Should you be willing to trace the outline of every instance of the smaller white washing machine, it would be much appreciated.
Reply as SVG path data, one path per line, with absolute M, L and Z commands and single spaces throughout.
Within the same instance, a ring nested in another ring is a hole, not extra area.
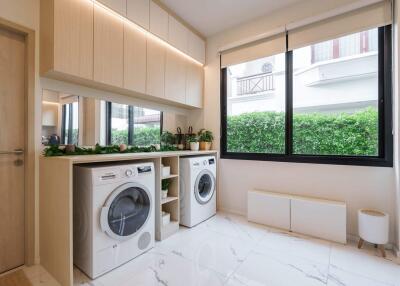
M 82 165 L 74 167 L 74 194 L 73 198 L 74 208 L 74 264 L 93 279 L 123 264 L 148 250 L 154 246 L 155 212 L 154 206 L 155 196 L 155 175 L 153 163 L 141 163 L 139 164 L 99 165 Z
M 184 157 L 180 159 L 180 224 L 188 227 L 192 227 L 206 220 L 216 214 L 216 160 L 215 156 L 203 156 L 199 157 Z

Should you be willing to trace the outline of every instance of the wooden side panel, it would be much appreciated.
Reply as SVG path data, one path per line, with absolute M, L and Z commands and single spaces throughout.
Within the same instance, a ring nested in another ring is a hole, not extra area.
M 42 76 L 47 72 L 53 70 L 54 64 L 54 0 L 41 0 L 40 5 L 40 67 L 40 72 Z
M 125 88 L 142 93 L 146 93 L 146 53 L 147 55 L 146 46 L 146 35 L 137 29 L 130 25 L 126 24 L 124 26 L 124 88 Z
M 122 19 L 114 16 L 107 13 L 100 7 L 95 6 L 94 11 L 94 80 L 106 84 L 112 85 L 118 87 L 123 87 L 123 41 L 124 27 Z
M 91 1 L 71 0 L 58 0 L 54 2 L 54 69 L 66 73 L 88 79 L 93 79 L 93 4 Z
M 72 211 L 73 177 L 71 161 L 58 158 L 42 158 L 40 160 L 40 202 L 39 206 L 40 212 L 39 220 L 40 230 L 40 261 L 44 268 L 63 286 L 69 286 L 73 284 L 73 240 Z
M 147 70 L 146 93 L 149 95 L 161 98 L 165 98 L 165 62 L 166 54 L 165 47 L 160 43 L 152 39 L 148 38 L 147 45 Z
M 186 60 L 180 55 L 173 51 L 168 51 L 167 54 L 166 66 L 165 75 L 165 93 L 166 99 L 172 100 L 172 101 L 185 104 L 186 90 L 185 92 L 186 86 Z

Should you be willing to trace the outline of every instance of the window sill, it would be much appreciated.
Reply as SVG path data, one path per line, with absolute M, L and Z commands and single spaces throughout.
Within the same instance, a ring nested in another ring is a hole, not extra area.
M 336 156 L 328 156 L 306 155 L 295 155 L 273 154 L 242 153 L 238 153 L 226 152 L 222 151 L 220 158 L 223 159 L 248 160 L 257 161 L 273 161 L 277 162 L 300 163 L 322 164 L 341 165 L 368 166 L 377 167 L 393 167 L 393 161 L 392 159 L 376 157 L 368 157 Z

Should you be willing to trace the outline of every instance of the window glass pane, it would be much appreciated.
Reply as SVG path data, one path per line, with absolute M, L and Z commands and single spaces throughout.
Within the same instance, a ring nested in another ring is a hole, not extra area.
M 128 105 L 119 104 L 115 103 L 111 103 L 111 144 L 115 145 L 124 144 L 129 144 L 128 135 L 129 122 L 128 113 Z
M 154 144 L 160 144 L 160 130 L 161 126 L 160 122 L 161 118 L 161 112 L 159 111 L 138 107 L 134 107 L 134 137 L 133 141 L 135 145 L 140 146 L 148 146 Z
M 285 153 L 285 53 L 227 67 L 227 152 L 254 153 Z
M 378 156 L 378 29 L 372 30 L 354 34 L 330 41 L 298 49 L 293 51 L 293 149 L 295 154 L 326 155 L 347 155 Z

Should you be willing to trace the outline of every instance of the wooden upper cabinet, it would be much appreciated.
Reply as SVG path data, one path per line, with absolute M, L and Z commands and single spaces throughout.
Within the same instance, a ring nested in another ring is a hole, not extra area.
M 190 106 L 199 108 L 203 108 L 203 97 L 204 75 L 204 68 L 198 64 L 188 61 L 187 65 L 186 74 L 186 99 L 185 103 Z
M 166 65 L 165 74 L 165 95 L 166 99 L 171 100 L 175 102 L 185 104 L 186 90 L 185 92 L 186 86 L 186 60 L 183 56 L 172 50 L 168 50 L 167 53 Z
M 89 79 L 93 79 L 93 3 L 89 1 L 73 0 L 43 0 L 41 3 L 41 41 L 40 45 L 41 63 L 41 73 L 44 74 L 55 71 L 82 78 Z
M 97 1 L 118 13 L 124 16 L 128 15 L 127 14 L 127 0 L 97 0 Z M 84 0 L 86 1 L 88 0 Z
M 149 30 L 150 12 L 150 0 L 127 0 L 127 18 L 146 29 L 147 30 Z
M 164 45 L 157 41 L 150 38 L 148 38 L 147 43 L 147 71 L 146 90 L 146 94 L 157 97 L 161 98 L 165 98 L 165 70 L 166 50 Z
M 169 17 L 168 42 L 175 47 L 186 54 L 188 51 L 188 39 L 189 29 L 187 28 L 181 23 L 176 19 L 173 16 L 169 15 Z
M 98 82 L 119 87 L 123 87 L 123 74 L 124 64 L 123 62 L 124 30 L 123 20 L 104 12 L 102 8 L 95 6 L 94 11 L 94 80 Z
M 154 2 L 150 0 L 150 32 L 167 41 L 168 41 L 168 18 L 169 16 L 167 12 L 155 3 Z
M 203 39 L 202 39 L 197 35 L 190 31 L 189 30 L 188 37 L 188 49 L 187 53 L 193 58 L 200 62 L 200 63 L 205 64 L 205 43 Z
M 146 46 L 146 35 L 142 32 L 136 28 L 129 24 L 125 24 L 124 27 L 124 88 L 142 93 L 146 93 L 146 53 L 147 55 Z

